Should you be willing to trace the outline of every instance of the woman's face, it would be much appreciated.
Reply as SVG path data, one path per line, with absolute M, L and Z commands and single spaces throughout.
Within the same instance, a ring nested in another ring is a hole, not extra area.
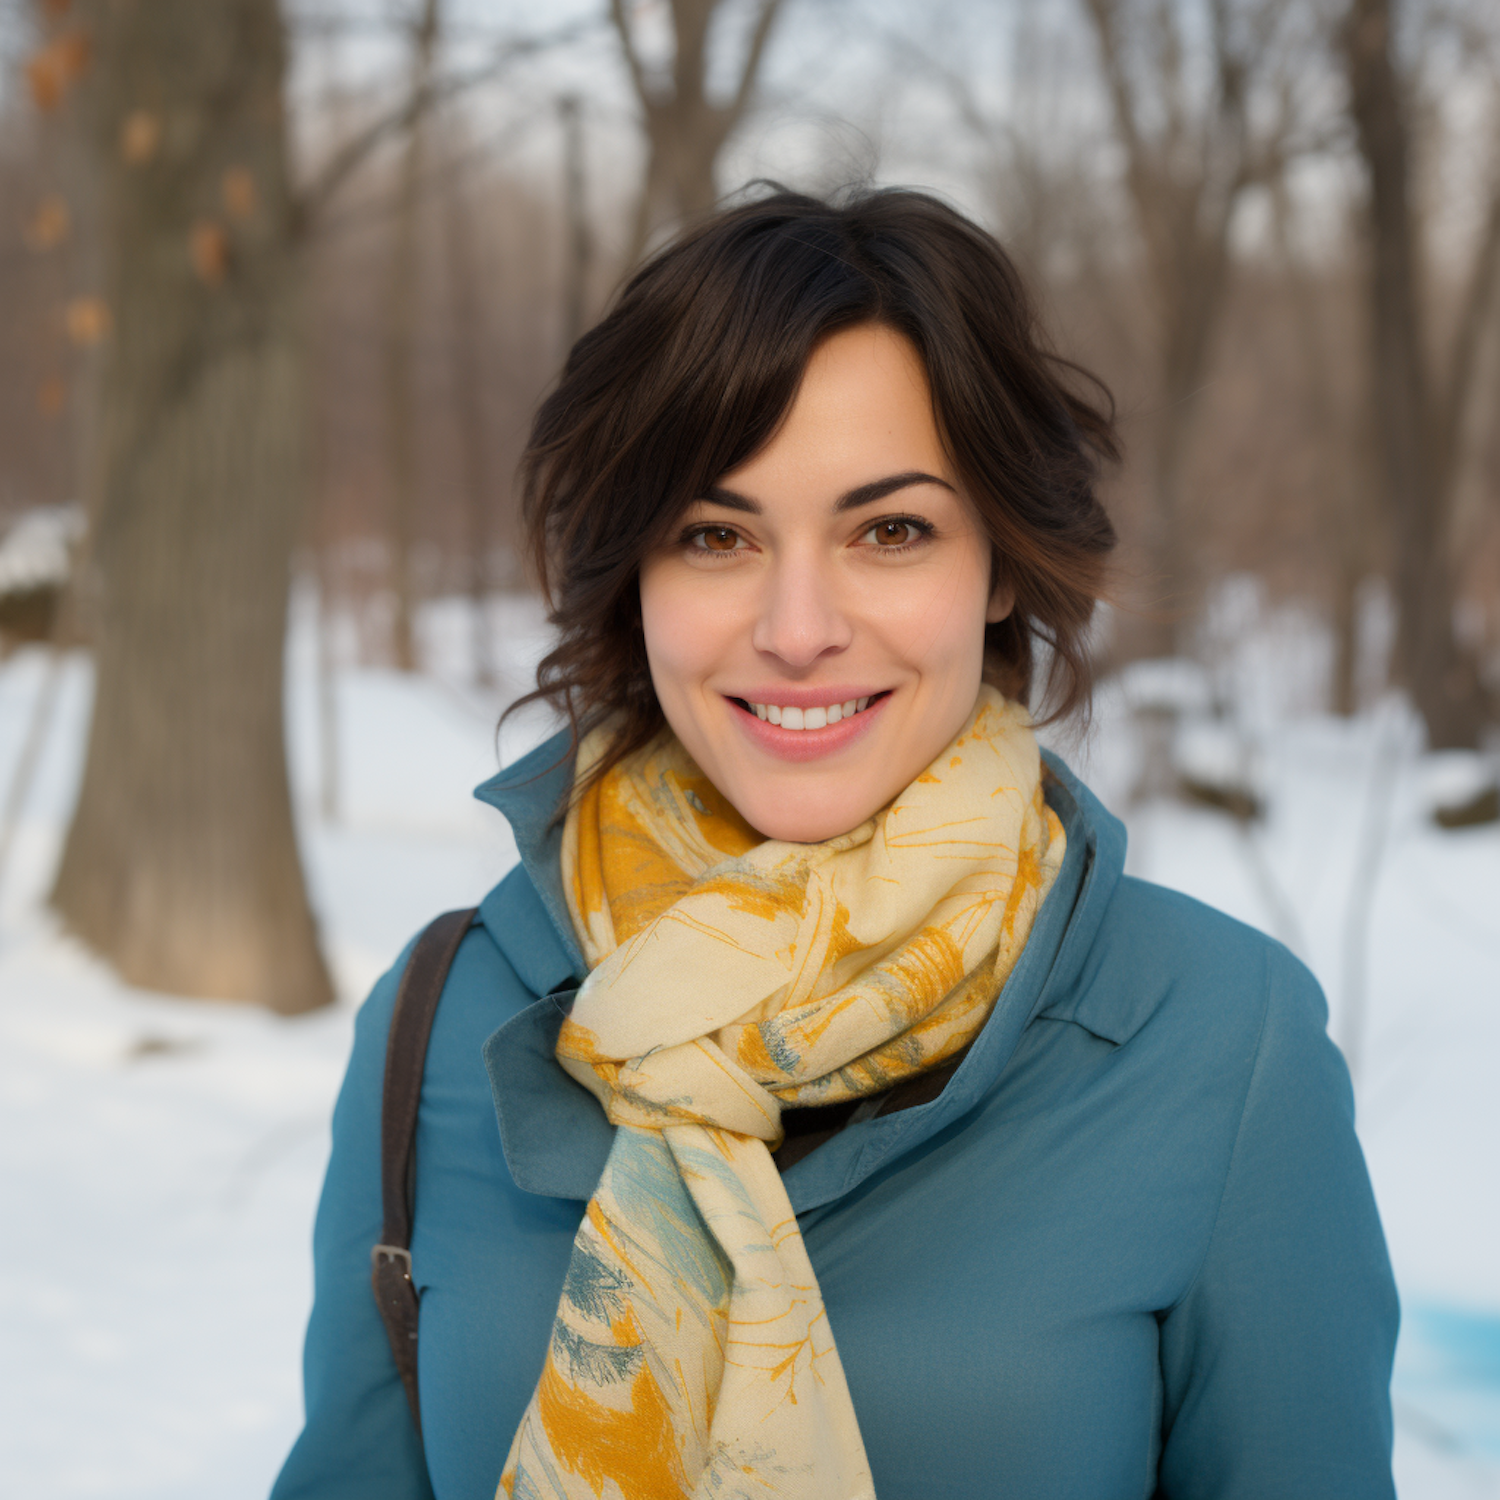
M 1004 618 L 1012 605 L 1008 592 L 991 589 L 989 550 L 942 447 L 922 363 L 907 339 L 882 325 L 862 325 L 831 335 L 813 353 L 788 416 L 770 443 L 687 510 L 674 540 L 642 563 L 640 586 L 645 640 L 654 687 L 667 722 L 707 776 L 755 829 L 768 837 L 808 843 L 857 827 L 908 785 L 958 732 L 974 706 L 981 682 L 984 624 Z

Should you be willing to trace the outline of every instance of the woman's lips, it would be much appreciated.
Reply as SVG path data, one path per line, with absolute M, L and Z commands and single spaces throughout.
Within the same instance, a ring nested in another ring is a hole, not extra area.
M 737 722 L 753 743 L 774 756 L 789 761 L 806 761 L 820 758 L 841 751 L 863 735 L 881 712 L 890 695 L 889 691 L 870 696 L 867 707 L 852 716 L 820 728 L 788 729 L 759 718 L 743 699 L 727 698 Z

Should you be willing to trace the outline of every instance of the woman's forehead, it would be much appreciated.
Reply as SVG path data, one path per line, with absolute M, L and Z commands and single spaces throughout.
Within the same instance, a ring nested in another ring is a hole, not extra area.
M 883 326 L 866 324 L 838 332 L 822 342 L 809 361 L 791 405 L 769 440 L 750 458 L 717 480 L 717 490 L 759 501 L 763 492 L 816 494 L 846 510 L 868 498 L 856 494 L 861 488 L 887 482 L 893 475 L 920 474 L 953 488 L 956 480 L 935 419 L 929 387 L 919 356 L 907 338 Z

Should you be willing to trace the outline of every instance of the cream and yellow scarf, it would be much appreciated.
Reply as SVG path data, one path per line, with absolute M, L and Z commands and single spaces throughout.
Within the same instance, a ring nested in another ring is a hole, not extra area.
M 576 931 L 591 971 L 561 1032 L 556 1055 L 620 1127 L 575 1242 L 541 1378 L 510 1449 L 499 1491 L 512 1500 L 860 1500 L 875 1493 L 856 1417 L 810 1260 L 771 1152 L 781 1142 L 780 1110 L 871 1095 L 954 1056 L 983 1026 L 1063 860 L 1064 832 L 1041 795 L 1039 754 L 1025 712 L 986 687 L 962 733 L 887 807 L 852 832 L 816 845 L 759 840 L 669 735 L 614 767 L 576 800 L 565 825 L 562 874 Z M 580 778 L 608 745 L 597 731 L 579 749 Z

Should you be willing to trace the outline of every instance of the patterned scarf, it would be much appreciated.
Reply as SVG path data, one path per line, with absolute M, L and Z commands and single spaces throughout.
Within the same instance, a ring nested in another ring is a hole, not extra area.
M 986 687 L 962 733 L 892 803 L 852 832 L 814 845 L 758 839 L 669 734 L 611 769 L 576 800 L 564 828 L 563 875 L 575 928 L 591 971 L 561 1032 L 556 1053 L 562 1066 L 596 1095 L 619 1130 L 575 1241 L 542 1375 L 514 1439 L 499 1488 L 511 1500 L 874 1500 L 868 1460 L 817 1282 L 771 1151 L 781 1142 L 780 1110 L 869 1096 L 953 1057 L 982 1029 L 1062 862 L 1065 834 L 1041 795 L 1039 753 L 1025 711 Z M 580 746 L 580 778 L 608 746 L 599 730 Z

